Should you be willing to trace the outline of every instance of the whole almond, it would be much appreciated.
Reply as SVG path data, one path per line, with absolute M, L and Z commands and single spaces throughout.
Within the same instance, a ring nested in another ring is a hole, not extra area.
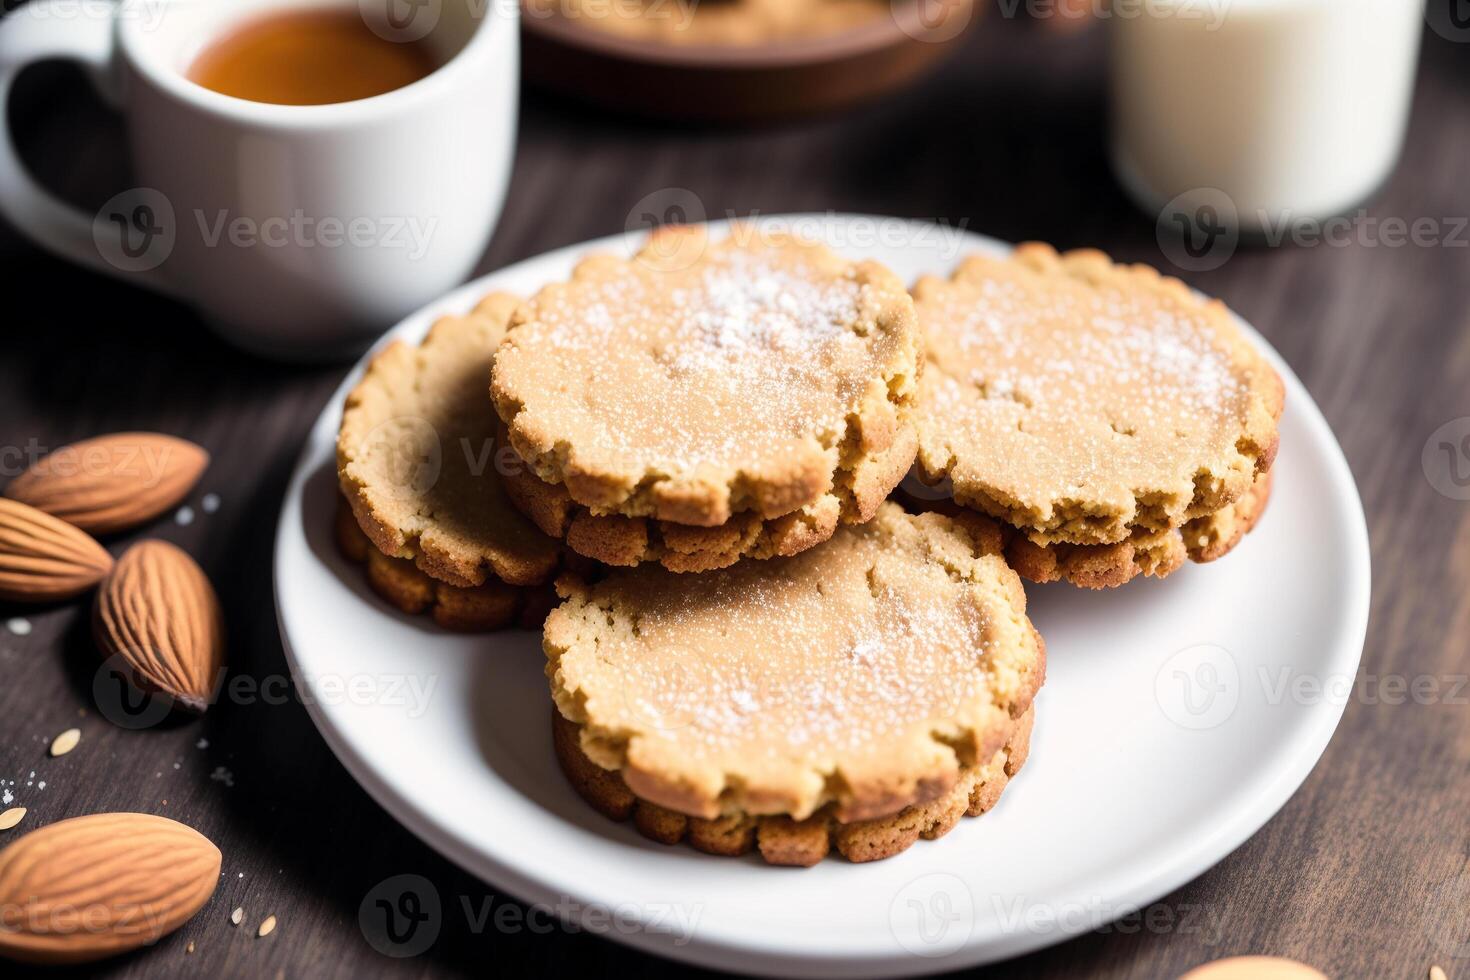
M 85 532 L 29 505 L 0 497 L 0 601 L 49 602 L 73 597 L 96 585 L 112 568 L 113 560 L 107 551 Z
M 172 436 L 142 432 L 126 432 L 97 437 L 70 444 L 48 454 L 15 478 L 5 490 L 6 496 L 31 505 L 96 535 L 129 529 L 154 518 L 180 502 L 200 478 L 210 459 L 207 452 L 193 443 Z
M 1327 980 L 1326 975 L 1312 967 L 1293 960 L 1274 956 L 1246 955 L 1217 960 L 1197 967 L 1182 976 L 1179 980 Z
M 63 820 L 23 836 L 0 851 L 0 956 L 28 963 L 57 964 L 92 962 L 155 942 L 190 919 L 212 895 L 219 880 L 221 861 L 220 849 L 196 831 L 173 820 L 149 814 L 108 813 Z
M 143 687 L 162 691 L 187 711 L 204 712 L 223 664 L 223 619 L 216 593 L 202 570 L 192 558 L 171 543 L 146 539 L 126 551 L 99 588 L 94 615 L 94 633 L 103 653 L 123 659 Z

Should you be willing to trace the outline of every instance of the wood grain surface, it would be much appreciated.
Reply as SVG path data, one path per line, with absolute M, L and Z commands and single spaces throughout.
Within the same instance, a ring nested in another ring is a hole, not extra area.
M 1427 474 L 1420 455 L 1439 426 L 1470 415 L 1470 180 L 1470 47 L 1427 34 L 1408 145 L 1396 175 L 1369 204 L 1369 216 L 1439 221 L 1444 241 L 1431 247 L 1362 241 L 1312 247 L 1243 247 L 1220 268 L 1183 277 L 1225 300 L 1265 334 L 1302 377 L 1342 442 L 1368 511 L 1375 579 L 1363 678 L 1320 765 L 1285 808 L 1235 853 L 1144 915 L 985 972 L 996 977 L 1166 978 L 1221 955 L 1265 953 L 1295 957 L 1337 977 L 1422 977 L 1436 961 L 1453 977 L 1470 977 L 1470 504 Z M 512 897 L 455 869 L 379 810 L 336 761 L 295 699 L 218 704 L 202 720 L 128 732 L 98 717 L 91 688 L 98 661 L 84 604 L 42 609 L 0 608 L 0 790 L 31 811 L 1 842 L 68 816 L 118 809 L 165 813 L 200 829 L 223 849 L 225 878 L 202 914 L 156 947 L 103 965 L 106 977 L 558 975 L 682 975 L 688 971 L 597 937 L 526 919 Z M 513 186 L 483 270 L 623 228 L 636 202 L 668 187 L 692 190 L 710 215 L 833 209 L 945 220 L 1007 240 L 1040 239 L 1170 268 L 1150 220 L 1131 207 L 1109 174 L 1104 148 L 1103 46 L 1097 32 L 1064 37 L 994 17 L 938 75 L 895 99 L 843 115 L 761 131 L 672 128 L 627 121 L 528 95 Z M 26 453 L 97 433 L 138 428 L 180 434 L 209 448 L 214 461 L 190 502 L 197 516 L 186 526 L 169 519 L 109 543 L 115 552 L 140 535 L 173 540 L 199 559 L 217 586 L 227 614 L 231 670 L 260 680 L 286 675 L 272 604 L 271 539 L 285 482 L 304 435 L 346 369 L 283 367 L 239 354 L 215 340 L 186 308 L 48 258 L 6 227 L 0 234 L 6 304 L 0 365 L 0 464 L 9 476 Z M 120 127 L 72 72 L 45 66 L 24 79 L 10 112 L 31 167 L 56 191 L 92 207 L 129 185 Z M 359 907 L 375 884 L 396 873 L 425 876 L 444 899 L 440 937 L 420 956 L 393 960 L 373 951 L 359 926 Z M 79 748 L 60 759 L 45 756 L 50 738 L 73 725 L 84 732 Z M 1434 695 L 1397 697 L 1379 680 L 1432 680 Z M 266 915 L 279 921 L 266 939 L 254 935 Z M 218 511 L 203 511 L 203 494 L 219 495 Z

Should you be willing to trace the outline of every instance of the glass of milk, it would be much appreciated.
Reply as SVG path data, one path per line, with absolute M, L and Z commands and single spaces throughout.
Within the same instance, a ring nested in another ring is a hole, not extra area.
M 1222 218 L 1244 232 L 1267 231 L 1341 215 L 1362 203 L 1390 174 L 1401 150 L 1416 69 L 1424 0 L 1113 0 L 1110 22 L 1112 160 L 1121 182 L 1152 215 L 1180 196 L 1205 193 L 1233 205 Z

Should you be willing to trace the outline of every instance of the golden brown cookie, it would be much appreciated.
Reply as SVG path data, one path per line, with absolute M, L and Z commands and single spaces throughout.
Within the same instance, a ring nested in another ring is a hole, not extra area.
M 511 506 L 495 470 L 511 452 L 495 440 L 496 419 L 487 397 L 492 358 L 518 301 L 505 293 L 488 295 L 468 316 L 441 318 L 417 348 L 397 341 L 376 355 L 346 401 L 337 446 L 339 484 L 364 533 L 385 556 L 406 559 L 437 582 L 469 588 L 496 581 L 516 586 L 535 586 L 548 580 L 557 568 L 559 548 Z
M 652 565 L 614 573 L 591 587 L 569 577 L 557 582 L 565 601 L 546 620 L 543 641 L 554 698 L 562 715 L 578 728 L 580 750 L 596 765 L 618 775 L 633 796 L 663 809 L 707 821 L 784 816 L 799 824 L 819 812 L 841 825 L 892 817 L 911 807 L 970 798 L 967 781 L 994 780 L 996 755 L 1007 747 L 1045 677 L 1044 646 L 1027 618 L 1021 582 L 998 554 L 1000 540 L 973 520 L 910 514 L 886 503 L 872 522 L 841 528 L 826 545 L 789 558 L 746 563 L 698 576 L 673 575 Z
M 763 559 L 795 555 L 830 539 L 843 517 L 843 500 L 831 493 L 795 512 L 767 520 L 749 512 L 737 514 L 718 527 L 700 527 L 653 519 L 597 514 L 573 501 L 564 487 L 543 482 L 527 466 L 511 464 L 501 471 L 508 498 L 543 532 L 566 543 L 573 552 L 613 567 L 627 567 L 654 561 L 675 572 L 702 572 L 726 567 L 743 558 Z M 916 442 L 912 430 L 905 430 L 887 453 L 867 463 L 855 481 L 874 488 L 854 497 L 855 507 L 848 521 L 858 523 L 871 519 L 883 499 L 878 490 L 902 480 L 902 469 L 912 458 Z
M 757 848 L 769 864 L 806 867 L 818 863 L 835 848 L 844 858 L 858 863 L 884 859 L 899 854 L 921 838 L 933 841 L 951 830 L 962 816 L 977 816 L 994 807 L 1008 783 L 1026 761 L 1035 707 L 1014 721 L 1013 730 L 1003 745 L 982 765 L 963 767 L 954 788 L 929 802 L 909 806 L 890 816 L 843 823 L 835 818 L 829 806 L 799 822 L 787 816 L 752 816 L 738 811 L 711 819 L 692 817 L 638 798 L 631 792 L 618 772 L 601 768 L 582 752 L 579 727 L 553 710 L 553 741 L 559 764 L 575 791 L 593 808 L 610 819 L 621 822 L 631 818 L 641 834 L 660 843 L 673 844 L 685 839 L 698 850 L 717 855 L 736 856 Z
M 340 552 L 349 560 L 363 565 L 369 584 L 378 595 L 399 610 L 413 616 L 428 612 L 439 626 L 451 631 L 477 633 L 516 627 L 531 629 L 539 628 L 556 600 L 551 586 L 515 587 L 490 578 L 480 586 L 460 587 L 433 580 L 409 560 L 386 556 L 376 548 L 363 532 L 346 501 L 341 499 L 336 513 L 335 539 Z
M 957 503 L 989 514 L 1022 531 L 1037 546 L 1125 544 L 1220 513 L 1247 494 L 1274 459 L 1285 388 L 1272 368 L 1238 329 L 1223 304 L 1198 297 L 1181 283 L 1142 266 L 1115 265 L 1101 252 L 1087 250 L 1058 254 L 1048 246 L 1028 243 L 1007 258 L 971 257 L 947 280 L 925 277 L 914 289 L 928 358 L 920 397 L 918 471 L 927 483 L 948 479 Z
M 747 46 L 837 34 L 874 22 L 890 14 L 890 0 L 620 0 L 611 4 L 606 0 L 530 0 L 526 17 L 558 17 L 616 36 L 675 45 Z
M 1199 563 L 1212 562 L 1232 550 L 1255 525 L 1268 504 L 1273 478 L 1272 470 L 1259 474 L 1250 492 L 1219 512 L 1193 519 L 1180 528 L 1162 531 L 1137 530 L 1127 541 L 1103 545 L 1037 544 L 1026 534 L 976 515 L 977 519 L 990 522 L 1004 543 L 1004 554 L 1009 564 L 1025 579 L 1039 583 L 1065 581 L 1083 588 L 1099 589 L 1117 587 L 1140 575 L 1162 578 L 1179 569 L 1187 559 Z M 952 515 L 963 512 L 950 500 L 932 500 L 904 491 L 899 494 L 906 507 L 919 512 L 931 510 Z
M 911 300 L 896 276 L 875 263 L 844 261 L 824 246 L 768 230 L 738 225 L 723 241 L 710 242 L 704 228 L 661 228 L 633 260 L 596 256 L 580 263 L 570 281 L 546 287 L 518 311 L 496 357 L 491 392 L 515 451 L 543 483 L 564 489 L 569 500 L 595 518 L 616 515 L 714 529 L 745 513 L 769 521 L 810 508 L 825 513 L 835 498 L 842 522 L 868 519 L 906 471 L 901 458 L 912 454 L 911 417 L 919 365 L 919 342 Z

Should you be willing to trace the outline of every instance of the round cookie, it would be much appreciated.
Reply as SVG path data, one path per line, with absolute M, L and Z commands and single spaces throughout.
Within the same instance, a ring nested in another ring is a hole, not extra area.
M 1023 532 L 974 515 L 975 519 L 990 522 L 1003 545 L 1004 558 L 1024 579 L 1043 584 L 1062 580 L 1080 587 L 1098 589 L 1118 587 L 1141 575 L 1162 578 L 1182 567 L 1186 560 L 1202 563 L 1212 562 L 1232 550 L 1259 521 L 1269 501 L 1273 476 L 1270 470 L 1258 475 L 1251 489 L 1241 498 L 1220 511 L 1190 520 L 1180 528 L 1161 531 L 1137 530 L 1127 541 L 1103 545 L 1038 544 Z M 907 483 L 899 495 L 905 505 L 916 511 L 935 511 L 952 515 L 965 512 L 950 500 L 933 500 L 929 495 L 911 492 Z
M 927 276 L 915 286 L 915 299 L 927 350 L 920 395 L 918 473 L 928 484 L 948 479 L 957 503 L 989 514 L 1025 533 L 1033 545 L 1113 545 L 1182 527 L 1189 521 L 1220 514 L 1247 494 L 1274 460 L 1284 389 L 1279 377 L 1237 328 L 1223 304 L 1200 298 L 1181 283 L 1145 267 L 1116 265 L 1100 252 L 1085 250 L 1060 255 L 1048 246 L 1027 243 L 1007 258 L 971 257 L 946 281 Z
M 376 356 L 346 401 L 337 445 L 341 501 L 334 534 L 342 554 L 364 565 L 373 590 L 397 608 L 411 614 L 429 612 L 440 626 L 458 631 L 483 632 L 519 625 L 537 626 L 552 605 L 549 581 L 561 562 L 559 544 L 545 537 L 510 504 L 496 471 L 515 455 L 495 439 L 497 421 L 486 394 L 492 357 L 518 300 L 507 294 L 491 294 L 465 317 L 448 317 L 436 322 L 419 348 L 395 341 Z
M 700 576 L 676 576 L 651 566 L 615 572 L 590 587 L 569 577 L 557 582 L 565 601 L 546 620 L 543 643 L 555 703 L 576 732 L 578 749 L 596 766 L 618 777 L 629 794 L 653 806 L 645 823 L 664 812 L 747 827 L 778 817 L 802 826 L 802 834 L 839 841 L 853 824 L 893 817 L 899 825 L 937 834 L 950 820 L 923 816 L 971 810 L 1024 753 L 1024 723 L 1045 674 L 1044 646 L 1027 618 L 1021 582 L 998 554 L 999 538 L 981 521 L 930 514 L 912 516 L 887 503 L 869 524 L 841 528 L 826 545 L 789 558 L 740 564 Z M 864 851 L 854 843 L 852 852 L 886 856 L 876 843 Z M 576 770 L 563 749 L 563 766 Z
M 982 765 L 964 766 L 953 789 L 926 803 L 910 805 L 890 816 L 843 823 L 824 810 L 798 822 L 786 816 L 753 816 L 739 811 L 712 819 L 692 817 L 641 799 L 631 792 L 618 772 L 601 768 L 581 750 L 580 728 L 553 710 L 553 743 L 560 767 L 578 795 L 601 814 L 619 823 L 631 818 L 637 830 L 647 838 L 670 845 L 686 840 L 696 849 L 715 855 L 738 856 L 757 847 L 765 862 L 775 865 L 808 867 L 819 862 L 834 849 L 854 864 L 883 859 L 905 851 L 918 839 L 935 840 L 954 828 L 962 816 L 979 816 L 995 806 L 1010 780 L 1026 762 L 1035 707 L 1019 718 L 1005 744 Z
M 437 582 L 463 587 L 476 587 L 491 579 L 522 587 L 546 582 L 557 568 L 559 549 L 509 502 L 496 472 L 508 451 L 495 440 L 496 420 L 485 396 L 493 356 L 519 300 L 500 292 L 487 297 L 469 315 L 438 320 L 418 348 L 396 341 L 374 357 L 362 378 L 346 399 L 337 448 L 340 487 L 365 534 L 385 556 L 408 559 Z
M 597 514 L 575 502 L 562 485 L 545 483 L 518 460 L 503 469 L 502 477 L 509 499 L 546 534 L 563 541 L 575 553 L 617 568 L 656 561 L 672 572 L 702 572 L 727 567 L 744 558 L 763 559 L 795 555 L 830 539 L 843 517 L 843 500 L 832 492 L 790 514 L 768 520 L 749 512 L 737 514 L 717 527 L 700 527 L 653 519 Z M 900 481 L 915 452 L 916 436 L 906 428 L 888 452 L 867 462 L 856 482 L 888 488 Z M 871 519 L 883 499 L 877 489 L 861 496 L 864 502 L 848 519 L 856 524 Z
M 548 286 L 518 311 L 495 360 L 491 393 L 514 449 L 541 482 L 564 489 L 569 500 L 593 517 L 622 516 L 704 528 L 720 527 L 746 512 L 766 522 L 835 500 L 843 522 L 867 520 L 901 478 L 914 448 L 911 420 L 919 361 L 919 341 L 911 299 L 892 273 L 873 262 L 848 262 L 818 243 L 739 225 L 721 242 L 710 242 L 704 228 L 661 228 L 631 261 L 602 255 L 582 261 L 569 282 Z
M 387 556 L 377 549 L 363 532 L 345 499 L 340 499 L 334 524 L 334 537 L 340 553 L 351 561 L 363 565 L 369 585 L 382 598 L 401 611 L 411 615 L 428 613 L 441 628 L 458 632 L 481 633 L 516 627 L 530 629 L 539 628 L 555 602 L 554 592 L 549 584 L 536 587 L 515 587 L 491 578 L 479 586 L 461 587 L 434 580 L 419 569 L 412 561 Z

